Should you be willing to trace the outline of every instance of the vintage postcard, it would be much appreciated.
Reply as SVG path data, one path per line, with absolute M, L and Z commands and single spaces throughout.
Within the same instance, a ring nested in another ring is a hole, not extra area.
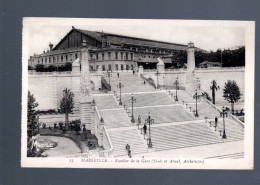
M 70 168 L 124 168 L 157 169 L 254 169 L 254 83 L 255 21 L 216 21 L 180 20 L 104 19 L 66 18 L 25 18 L 23 20 L 22 47 L 22 128 L 21 151 L 21 166 L 43 168 L 47 167 Z

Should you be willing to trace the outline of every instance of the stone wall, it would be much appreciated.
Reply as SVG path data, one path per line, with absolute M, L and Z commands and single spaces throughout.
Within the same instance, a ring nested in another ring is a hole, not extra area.
M 213 69 L 207 68 L 205 69 L 196 69 L 195 72 L 195 78 L 199 78 L 200 82 L 200 89 L 205 92 L 206 92 L 212 97 L 210 88 L 212 80 L 216 80 L 217 83 L 220 88 L 216 93 L 216 101 L 223 101 L 223 90 L 225 82 L 229 80 L 235 80 L 240 89 L 241 93 L 243 94 L 241 97 L 240 101 L 244 101 L 245 85 L 245 69 L 243 68 L 223 68 Z M 184 87 L 186 82 L 186 70 L 179 69 L 181 70 L 166 71 L 162 73 L 159 73 L 158 77 L 159 85 L 164 85 L 172 88 L 176 88 L 174 86 L 177 75 L 178 77 L 179 85 Z M 144 72 L 143 75 L 148 78 L 152 78 L 154 80 L 155 84 L 157 84 L 157 80 L 156 71 L 153 71 L 149 72 Z
M 75 111 L 78 112 L 79 101 L 80 79 L 80 73 L 62 72 L 58 73 L 54 72 L 55 73 L 29 73 L 28 78 L 28 88 L 34 96 L 39 105 L 36 109 L 39 110 L 58 109 L 60 101 L 63 95 L 63 90 L 66 88 L 71 89 L 72 91 L 75 95 L 74 102 L 75 100 Z M 92 89 L 96 91 L 100 89 L 101 87 L 101 76 L 94 73 L 90 75 L 91 81 L 91 85 Z
M 225 83 L 229 80 L 235 80 L 240 89 L 240 91 L 243 95 L 241 97 L 240 101 L 244 101 L 245 87 L 245 72 L 244 68 L 238 69 L 229 69 L 225 68 L 227 69 L 209 70 L 197 70 L 196 73 L 196 77 L 198 77 L 200 79 L 201 89 L 202 90 L 206 92 L 212 97 L 210 88 L 211 84 L 212 81 L 215 80 L 220 88 L 220 89 L 216 91 L 216 101 L 223 101 L 223 90 Z

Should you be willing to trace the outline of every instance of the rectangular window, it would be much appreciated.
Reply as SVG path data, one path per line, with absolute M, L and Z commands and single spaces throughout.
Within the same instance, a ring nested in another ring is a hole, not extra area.
M 98 70 L 99 66 L 100 65 L 96 65 L 96 70 Z
M 91 53 L 90 55 L 90 59 L 92 60 L 93 59 L 93 55 Z
M 128 53 L 124 54 L 126 55 L 126 60 L 128 60 Z
M 115 59 L 118 59 L 118 52 L 116 52 L 115 55 Z
M 109 51 L 108 56 L 108 60 L 111 60 L 111 53 Z
M 102 60 L 104 60 L 104 53 L 102 53 Z
M 123 52 L 121 52 L 121 60 L 123 60 Z
M 68 55 L 64 56 L 66 57 L 66 61 L 68 61 Z
M 131 70 L 133 70 L 133 65 L 131 65 Z
M 121 70 L 124 70 L 124 66 L 125 65 L 121 64 Z
M 75 54 L 75 59 L 79 58 L 78 57 L 78 54 L 76 52 Z
M 109 69 L 107 70 L 112 71 L 111 64 L 109 64 L 108 67 Z
M 131 53 L 131 60 L 133 60 L 133 53 Z
M 129 65 L 126 65 L 126 70 L 129 70 Z
M 105 65 L 102 65 L 102 70 L 105 71 Z
M 96 54 L 96 60 L 98 60 L 98 54 Z
M 93 67 L 94 66 L 90 65 L 90 70 L 93 71 Z
M 73 57 L 71 53 L 70 55 L 70 61 L 74 60 L 73 59 Z
M 120 70 L 118 68 L 118 64 L 115 64 L 115 70 Z
M 59 57 L 61 58 L 61 62 L 63 62 L 63 56 Z

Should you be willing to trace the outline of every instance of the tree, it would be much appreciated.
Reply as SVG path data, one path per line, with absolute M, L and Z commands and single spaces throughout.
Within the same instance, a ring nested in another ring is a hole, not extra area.
M 30 138 L 35 135 L 36 135 L 37 131 L 38 123 L 37 116 L 36 118 L 37 114 L 35 110 L 35 109 L 38 105 L 38 104 L 35 99 L 33 95 L 33 94 L 30 93 L 30 91 L 28 91 L 28 95 L 27 110 L 27 129 L 28 137 Z
M 213 85 L 210 86 L 210 90 L 212 90 L 212 103 L 215 104 L 215 91 L 216 91 L 221 88 L 218 86 L 216 81 L 214 80 L 210 83 Z
M 234 103 L 238 101 L 241 97 L 242 93 L 241 95 L 240 90 L 237 84 L 233 79 L 233 81 L 229 80 L 225 83 L 225 86 L 223 90 L 223 95 L 224 99 L 228 101 L 230 104 L 231 102 L 231 109 L 233 115 L 234 113 Z
M 67 89 L 63 90 L 63 96 L 60 102 L 60 108 L 62 113 L 65 113 L 65 129 L 68 130 L 69 128 L 69 113 L 72 113 L 73 112 L 74 104 L 74 95 L 70 90 L 66 88 Z

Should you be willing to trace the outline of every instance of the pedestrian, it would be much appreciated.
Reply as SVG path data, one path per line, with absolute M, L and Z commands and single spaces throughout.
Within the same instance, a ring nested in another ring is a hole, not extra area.
M 119 72 L 117 72 L 117 75 L 119 79 Z
M 146 82 L 144 79 L 144 84 L 145 86 Z
M 85 125 L 83 125 L 83 138 L 86 139 L 87 139 L 87 131 L 85 127 Z
M 133 74 L 134 76 L 135 72 L 133 69 Z
M 144 135 L 146 135 L 147 127 L 145 123 L 143 127 L 144 133 Z
M 218 120 L 217 116 L 216 118 L 215 116 L 215 126 L 217 126 Z
M 130 147 L 128 143 L 126 146 L 126 150 L 128 151 Z
M 138 119 L 138 128 L 139 130 L 139 126 L 141 123 L 141 116 L 139 114 Z

